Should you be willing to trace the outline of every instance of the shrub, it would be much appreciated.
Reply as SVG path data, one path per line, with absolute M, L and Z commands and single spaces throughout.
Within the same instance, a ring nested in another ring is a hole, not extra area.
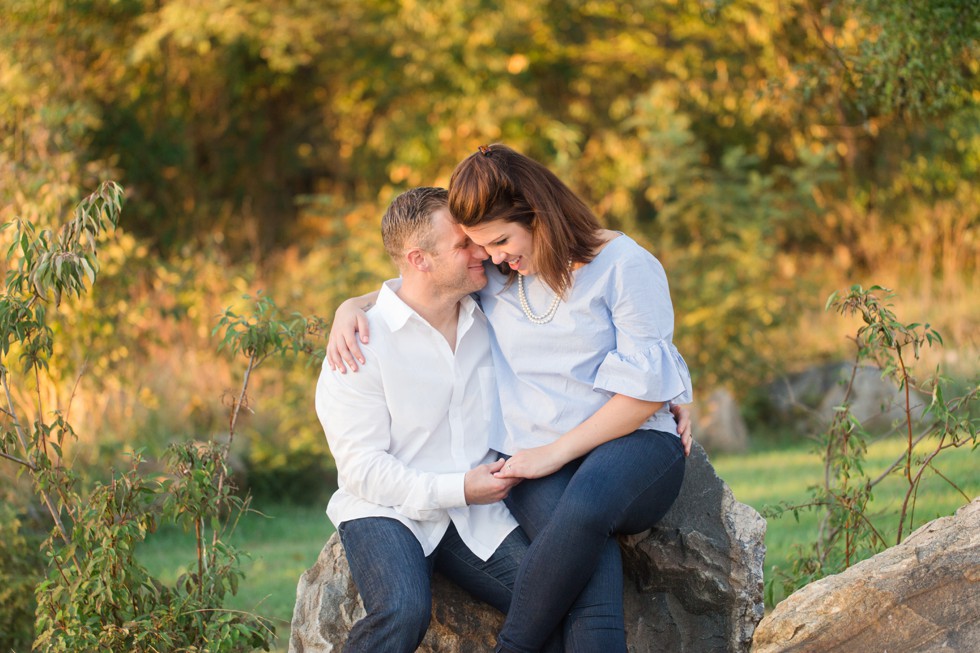
M 319 321 L 296 316 L 284 322 L 272 301 L 259 296 L 252 315 L 238 316 L 227 310 L 215 330 L 225 329 L 221 345 L 248 361 L 240 391 L 230 402 L 227 439 L 180 443 L 169 448 L 166 469 L 162 474 L 147 474 L 141 451 L 133 453 L 128 469 L 103 475 L 104 480 L 86 481 L 72 468 L 64 449 L 77 438 L 61 409 L 48 409 L 40 380 L 55 354 L 55 332 L 48 321 L 48 306 L 83 294 L 95 282 L 99 268 L 97 253 L 100 240 L 117 224 L 122 205 L 122 188 L 108 182 L 79 204 L 72 219 L 56 235 L 23 219 L 14 220 L 5 291 L 0 297 L 0 386 L 6 399 L 0 435 L 0 458 L 26 471 L 55 525 L 40 549 L 47 564 L 47 577 L 36 588 L 34 648 L 57 652 L 91 651 L 127 652 L 139 650 L 246 652 L 259 647 L 268 650 L 274 632 L 264 619 L 248 613 L 223 609 L 225 598 L 237 591 L 242 575 L 239 566 L 240 552 L 226 543 L 250 501 L 235 495 L 227 460 L 253 372 L 267 358 L 312 349 L 308 336 L 316 333 Z M 153 578 L 136 560 L 135 547 L 156 529 L 161 519 L 173 521 L 196 534 L 196 567 L 170 587 Z M 24 552 L 29 543 L 18 535 L 20 523 L 4 518 L 2 554 L 12 557 L 7 588 L 17 594 L 12 610 L 29 613 L 32 607 L 17 570 L 30 566 Z M 10 368 L 10 358 L 18 357 L 20 373 Z M 17 642 L 29 636 L 21 625 Z M 14 396 L 31 398 L 17 403 Z
M 901 456 L 882 469 L 868 470 L 864 458 L 872 437 L 850 410 L 854 376 L 845 385 L 843 401 L 836 408 L 832 422 L 819 439 L 817 450 L 824 462 L 824 483 L 810 488 L 810 500 L 802 504 L 768 507 L 764 512 L 768 518 L 810 509 L 822 513 L 819 537 L 813 544 L 801 546 L 791 571 L 781 579 L 787 592 L 830 574 L 836 573 L 890 546 L 887 537 L 892 525 L 897 545 L 914 530 L 914 510 L 922 480 L 927 475 L 934 475 L 955 489 L 967 503 L 972 499 L 940 470 L 941 454 L 951 449 L 968 447 L 975 451 L 980 445 L 976 407 L 980 393 L 980 380 L 962 388 L 962 393 L 951 392 L 952 383 L 938 374 L 919 379 L 912 368 L 924 347 L 943 344 L 941 336 L 929 324 L 901 323 L 891 308 L 892 291 L 876 286 L 866 290 L 854 285 L 847 293 L 831 295 L 826 305 L 842 315 L 859 315 L 864 323 L 857 331 L 854 371 L 865 361 L 874 364 L 904 392 L 904 416 L 898 424 L 905 444 Z M 888 478 L 901 477 L 904 489 L 894 524 L 885 525 L 885 518 L 870 511 L 876 487 Z M 915 390 L 931 399 L 920 421 L 914 415 Z

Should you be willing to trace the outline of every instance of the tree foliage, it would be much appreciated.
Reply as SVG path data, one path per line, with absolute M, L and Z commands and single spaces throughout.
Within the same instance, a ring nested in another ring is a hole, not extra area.
M 923 273 L 957 293 L 961 276 L 978 272 L 977 211 L 978 74 L 978 5 L 968 0 L 882 2 L 878 0 L 689 0 L 622 2 L 617 0 L 393 2 L 374 0 L 199 2 L 192 0 L 92 2 L 2 0 L 0 137 L 4 140 L 0 194 L 24 216 L 30 203 L 64 207 L 89 176 L 111 170 L 131 189 L 129 216 L 135 232 L 163 253 L 216 242 L 235 256 L 265 260 L 284 244 L 329 236 L 331 219 L 346 219 L 346 230 L 360 238 L 390 196 L 409 185 L 445 183 L 454 164 L 481 142 L 503 140 L 548 164 L 587 198 L 607 223 L 639 235 L 668 265 L 682 322 L 678 332 L 686 351 L 698 352 L 697 373 L 705 383 L 739 383 L 764 372 L 765 335 L 796 315 L 805 284 L 822 285 L 812 267 L 836 266 L 854 275 L 889 264 L 893 250 L 904 247 Z M 310 197 L 329 204 L 328 214 L 308 211 Z

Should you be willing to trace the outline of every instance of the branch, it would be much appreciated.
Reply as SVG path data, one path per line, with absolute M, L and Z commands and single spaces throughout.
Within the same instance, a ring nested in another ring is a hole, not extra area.
M 30 462 L 16 457 L 5 453 L 0 450 L 0 457 L 4 458 L 11 461 L 15 462 L 26 467 L 33 472 L 37 472 L 37 468 Z
M 834 427 L 843 422 L 842 412 L 835 412 L 829 431 L 828 436 L 827 449 L 824 462 L 825 467 L 824 486 L 829 492 L 831 482 L 830 477 L 833 464 L 833 449 L 835 444 Z M 861 358 L 860 347 L 852 368 L 851 376 L 846 386 L 845 393 L 840 403 L 843 406 L 848 406 L 853 390 L 857 372 Z
M 908 446 L 906 454 L 905 475 L 910 484 L 912 484 L 911 467 L 911 462 L 913 447 L 913 435 L 911 409 L 910 404 L 911 400 L 908 374 L 900 346 L 896 346 L 896 353 L 901 369 L 905 394 L 905 410 L 907 429 L 907 444 Z M 904 518 L 904 505 L 903 507 L 903 520 Z
M 861 511 L 855 509 L 841 500 L 843 498 L 835 493 L 831 493 L 835 500 L 837 505 L 842 507 L 859 518 L 863 522 L 864 522 L 873 535 L 873 539 L 876 539 L 882 547 L 887 547 L 887 543 L 885 539 L 874 526 L 868 517 Z
M 240 409 L 244 402 L 252 370 L 256 367 L 257 363 L 256 355 L 254 353 L 250 356 L 248 365 L 244 375 L 242 387 L 238 398 L 235 403 L 229 423 L 229 439 L 226 445 L 226 452 L 230 449 L 234 435 Z
M 969 502 L 972 500 L 970 496 L 965 493 L 958 485 L 946 476 L 939 471 L 939 469 L 932 466 L 931 461 L 927 464 L 932 470 L 932 471 L 943 479 L 953 488 L 963 496 L 966 501 Z M 950 445 L 953 446 L 958 446 L 956 445 Z
M 67 408 L 65 412 L 65 421 L 70 420 L 70 413 L 74 398 L 75 398 L 81 379 L 87 368 L 87 358 L 83 360 L 83 361 L 78 373 L 69 398 Z

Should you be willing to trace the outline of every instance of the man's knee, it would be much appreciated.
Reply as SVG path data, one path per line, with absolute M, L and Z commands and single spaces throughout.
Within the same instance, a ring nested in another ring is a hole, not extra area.
M 353 628 L 344 651 L 373 651 L 413 651 L 421 644 L 429 625 L 431 617 L 431 600 L 426 601 L 417 596 L 408 597 L 392 595 L 389 600 L 368 610 L 367 614 Z
M 397 628 L 396 632 L 417 633 L 419 642 L 423 638 L 431 619 L 431 598 L 427 597 L 423 598 L 416 596 L 410 598 L 405 597 L 402 602 L 389 606 L 387 618 Z

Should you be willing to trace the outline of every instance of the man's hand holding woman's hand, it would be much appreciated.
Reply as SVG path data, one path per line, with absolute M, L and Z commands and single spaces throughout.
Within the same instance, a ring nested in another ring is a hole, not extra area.
M 482 504 L 491 504 L 506 498 L 511 488 L 520 483 L 521 478 L 503 478 L 496 475 L 506 462 L 502 458 L 490 463 L 477 466 L 466 473 L 464 481 L 464 490 L 467 505 Z

